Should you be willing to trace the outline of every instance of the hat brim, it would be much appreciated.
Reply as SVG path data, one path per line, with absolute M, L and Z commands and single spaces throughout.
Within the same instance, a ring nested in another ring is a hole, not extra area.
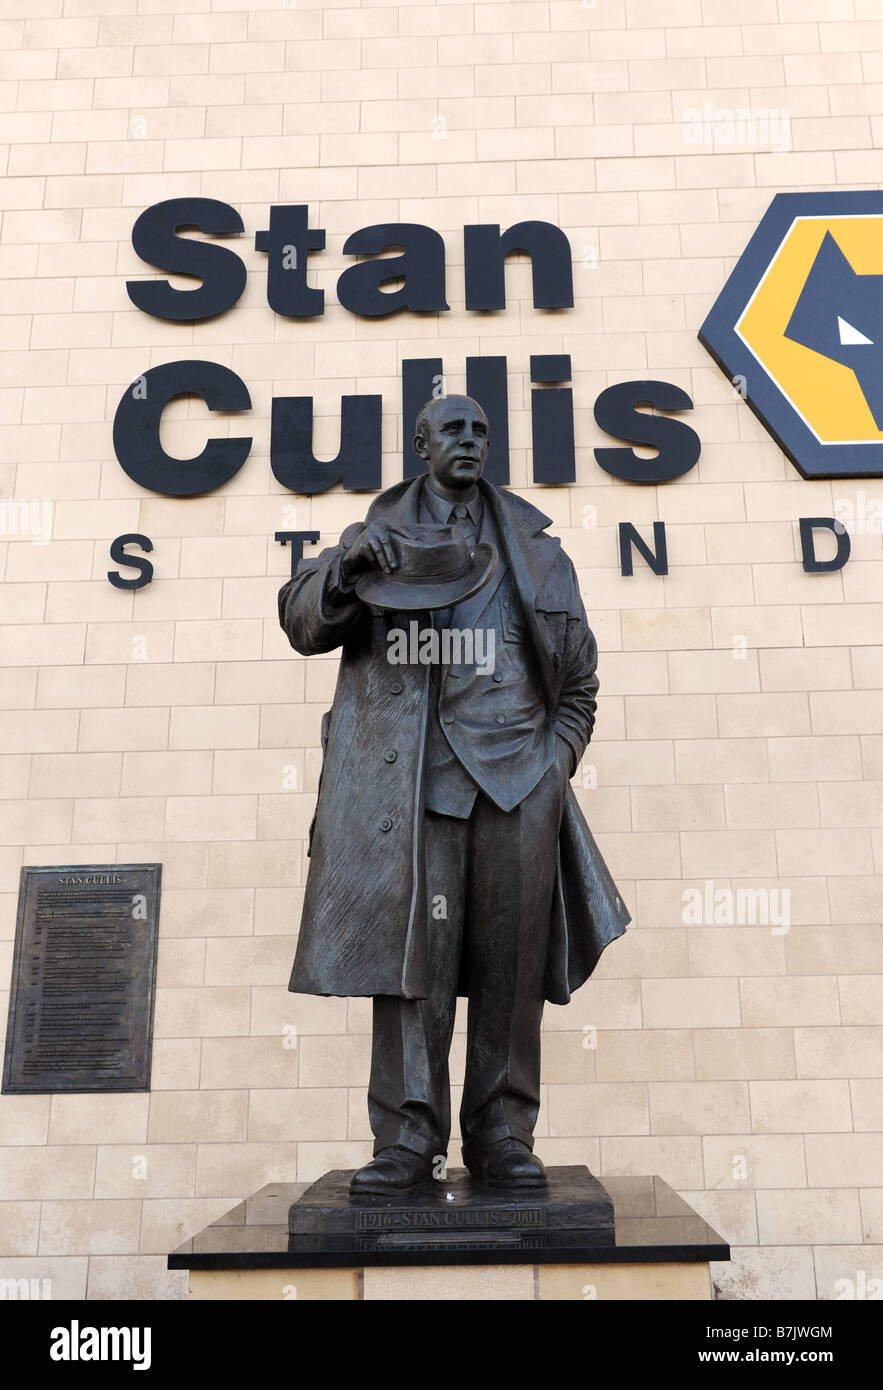
M 456 581 L 440 584 L 415 584 L 397 578 L 395 574 L 387 575 L 378 570 L 373 570 L 360 577 L 355 586 L 356 593 L 361 600 L 376 607 L 399 611 L 433 610 L 450 606 L 471 597 L 489 581 L 495 571 L 498 561 L 497 548 L 491 543 L 477 543 L 472 553 L 470 569 Z

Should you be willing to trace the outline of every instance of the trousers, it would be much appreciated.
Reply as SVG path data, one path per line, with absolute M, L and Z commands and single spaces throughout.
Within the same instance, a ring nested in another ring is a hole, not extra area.
M 424 831 L 427 913 L 428 997 L 409 1000 L 391 996 L 374 996 L 372 1061 L 367 1101 L 375 1152 L 396 1144 L 425 1155 L 445 1155 L 451 1124 L 449 1057 L 459 985 L 465 984 L 468 1000 L 465 1082 L 459 1118 L 464 1155 L 507 1136 L 515 1137 L 531 1147 L 540 1100 L 540 1037 L 544 1000 L 544 979 L 557 866 L 558 837 L 567 783 L 556 762 L 515 809 L 505 813 L 480 791 L 466 820 L 425 811 Z

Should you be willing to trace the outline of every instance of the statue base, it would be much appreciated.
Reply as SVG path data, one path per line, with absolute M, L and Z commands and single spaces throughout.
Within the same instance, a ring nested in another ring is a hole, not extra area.
M 396 1196 L 350 1195 L 351 1171 L 331 1171 L 309 1188 L 289 1209 L 289 1250 L 302 1255 L 347 1252 L 359 1259 L 371 1254 L 497 1250 L 503 1259 L 509 1252 L 585 1248 L 614 1243 L 614 1207 L 603 1185 L 583 1166 L 550 1168 L 546 1187 L 517 1189 L 494 1187 L 476 1180 L 465 1168 L 451 1169 L 444 1180 L 429 1180 L 420 1187 Z
M 402 1212 L 435 1213 L 439 1208 L 408 1199 L 348 1198 L 349 1173 L 332 1173 L 305 1189 L 304 1184 L 271 1182 L 198 1233 L 168 1257 L 169 1269 L 188 1270 L 191 1299 L 287 1300 L 516 1299 L 696 1300 L 712 1298 L 711 1270 L 715 1262 L 730 1260 L 729 1247 L 719 1234 L 658 1176 L 605 1177 L 602 1188 L 584 1167 L 550 1170 L 546 1191 L 515 1195 L 503 1189 L 482 1188 L 473 1198 L 457 1197 L 456 1170 L 429 1200 L 471 1215 L 421 1225 L 405 1224 Z M 613 1203 L 614 1221 L 611 1232 L 603 1205 L 594 1209 L 597 1222 L 592 1224 L 592 1199 L 600 1191 Z M 403 1236 L 411 1248 L 379 1241 Z M 315 1198 L 333 1190 L 339 1194 L 335 1202 Z M 373 1248 L 358 1247 L 358 1239 L 372 1242 Z M 302 1239 L 313 1248 L 294 1247 Z

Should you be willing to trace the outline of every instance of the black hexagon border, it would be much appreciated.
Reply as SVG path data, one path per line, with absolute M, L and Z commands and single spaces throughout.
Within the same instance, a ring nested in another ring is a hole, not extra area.
M 801 475 L 806 479 L 883 478 L 883 443 L 849 444 L 822 444 L 810 431 L 767 370 L 762 367 L 735 331 L 735 326 L 791 225 L 798 216 L 883 215 L 883 190 L 839 191 L 824 193 L 777 193 L 697 334 L 701 343 L 730 380 L 743 375 L 747 386 L 746 402 Z

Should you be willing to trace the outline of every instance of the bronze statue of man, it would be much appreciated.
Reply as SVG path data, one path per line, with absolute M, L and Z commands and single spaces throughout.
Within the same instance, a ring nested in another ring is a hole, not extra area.
M 307 656 L 343 648 L 333 705 L 323 724 L 323 766 L 311 839 L 311 860 L 290 990 L 317 995 L 373 996 L 373 1048 L 368 1103 L 375 1157 L 352 1178 L 352 1193 L 402 1193 L 424 1182 L 447 1150 L 450 1128 L 448 1059 L 458 994 L 468 995 L 467 1056 L 460 1119 L 464 1161 L 475 1178 L 495 1186 L 542 1187 L 547 1177 L 532 1144 L 540 1097 L 540 1034 L 544 1000 L 564 1004 L 590 974 L 604 948 L 631 920 L 569 786 L 593 730 L 598 685 L 596 643 L 587 621 L 573 564 L 546 530 L 551 520 L 529 503 L 483 479 L 490 435 L 484 409 L 466 396 L 430 400 L 417 417 L 415 448 L 428 470 L 379 494 L 362 522 L 346 528 L 337 546 L 303 562 L 279 593 L 279 620 L 294 649 Z M 474 639 L 445 645 L 447 634 Z

